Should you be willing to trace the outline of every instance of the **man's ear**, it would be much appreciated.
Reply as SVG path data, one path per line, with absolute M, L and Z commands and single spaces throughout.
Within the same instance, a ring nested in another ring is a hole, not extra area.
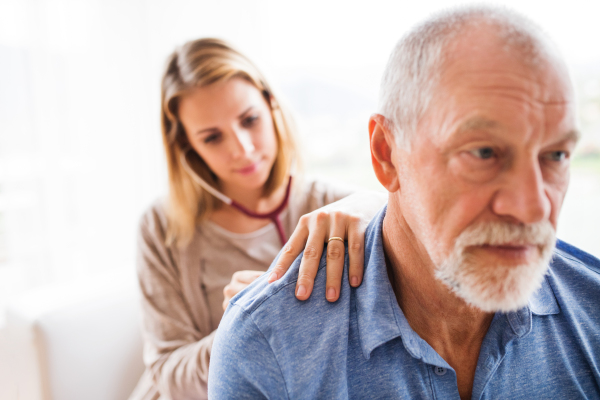
M 373 114 L 369 120 L 369 127 L 370 147 L 372 163 L 375 174 L 380 182 L 389 192 L 396 192 L 400 187 L 396 168 L 392 161 L 395 147 L 394 138 L 393 134 L 388 128 L 385 118 L 379 114 Z

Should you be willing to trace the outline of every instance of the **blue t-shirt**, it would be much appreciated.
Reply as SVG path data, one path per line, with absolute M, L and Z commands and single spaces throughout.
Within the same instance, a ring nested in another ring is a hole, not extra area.
M 208 386 L 210 399 L 271 398 L 276 399 L 459 399 L 455 372 L 431 347 L 412 330 L 398 304 L 387 275 L 382 240 L 382 225 L 385 214 L 385 207 L 367 228 L 365 246 L 365 268 L 363 282 L 357 289 L 348 285 L 347 253 L 341 294 L 338 302 L 330 303 L 324 297 L 326 279 L 324 251 L 311 299 L 301 302 L 294 295 L 301 255 L 283 278 L 272 284 L 267 284 L 267 275 L 233 298 L 221 322 L 212 349 Z M 472 399 L 565 399 L 600 398 L 600 260 L 559 240 L 549 270 L 540 290 L 533 295 L 527 306 L 515 312 L 496 314 L 481 346 L 472 392 Z

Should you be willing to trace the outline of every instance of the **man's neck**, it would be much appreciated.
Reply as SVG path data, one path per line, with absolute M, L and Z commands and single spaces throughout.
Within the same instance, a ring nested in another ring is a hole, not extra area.
M 383 242 L 388 272 L 397 301 L 412 329 L 436 351 L 456 371 L 461 397 L 470 397 L 473 380 L 481 345 L 493 318 L 493 313 L 486 313 L 468 305 L 454 294 L 447 286 L 436 278 L 434 265 L 424 248 L 418 244 L 410 228 L 397 208 L 398 206 L 391 198 L 383 225 Z

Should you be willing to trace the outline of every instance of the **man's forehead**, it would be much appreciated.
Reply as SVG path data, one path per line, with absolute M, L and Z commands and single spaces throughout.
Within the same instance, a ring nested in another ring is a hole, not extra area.
M 466 28 L 451 41 L 445 51 L 444 61 L 440 69 L 440 80 L 442 84 L 450 84 L 454 83 L 460 86 L 475 84 L 491 86 L 502 86 L 521 85 L 526 82 L 530 91 L 535 92 L 535 98 L 544 103 L 557 103 L 573 101 L 573 90 L 565 64 L 557 54 L 551 43 L 524 37 L 516 38 L 506 37 L 498 32 L 498 28 L 486 25 L 476 24 Z
M 500 126 L 499 122 L 485 117 L 479 116 L 476 116 L 469 118 L 458 126 L 457 133 L 462 133 L 475 130 L 497 130 Z
M 431 104 L 422 121 L 419 125 L 432 133 L 437 131 L 441 135 L 434 135 L 443 141 L 475 131 L 503 136 L 520 136 L 541 135 L 540 139 L 553 141 L 568 134 L 571 139 L 577 140 L 579 135 L 576 130 L 575 110 L 570 89 L 555 77 L 545 77 L 517 75 L 513 73 L 506 73 L 485 71 L 481 73 L 467 72 L 451 74 L 451 79 L 440 83 L 435 99 Z
M 478 115 L 465 119 L 457 128 L 455 132 L 456 135 L 463 135 L 473 131 L 484 132 L 488 132 L 492 133 L 496 132 L 501 135 L 504 135 L 504 132 L 510 127 L 504 126 L 503 122 L 493 119 Z M 554 142 L 572 141 L 575 142 L 579 141 L 581 134 L 579 130 L 566 123 L 564 124 L 559 124 L 555 133 L 552 138 Z

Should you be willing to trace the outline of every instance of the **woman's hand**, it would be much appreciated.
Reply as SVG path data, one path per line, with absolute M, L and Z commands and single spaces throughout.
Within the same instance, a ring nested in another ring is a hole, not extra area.
M 376 192 L 361 192 L 349 196 L 303 216 L 300 220 L 293 234 L 285 245 L 279 258 L 268 279 L 270 283 L 282 277 L 303 249 L 304 251 L 300 266 L 298 279 L 296 287 L 296 297 L 300 300 L 307 300 L 312 293 L 314 282 L 323 250 L 324 243 L 330 238 L 339 237 L 347 240 L 349 257 L 349 282 L 352 287 L 358 287 L 362 282 L 364 263 L 364 233 L 369 221 L 383 205 L 387 199 L 387 195 Z M 326 297 L 328 301 L 335 302 L 339 297 L 344 265 L 345 247 L 343 241 L 333 240 L 328 243 L 327 249 L 326 284 Z
M 225 310 L 231 298 L 245 288 L 260 276 L 265 273 L 264 271 L 242 270 L 234 273 L 230 282 L 230 283 L 225 286 L 223 290 L 224 295 L 223 308 Z

